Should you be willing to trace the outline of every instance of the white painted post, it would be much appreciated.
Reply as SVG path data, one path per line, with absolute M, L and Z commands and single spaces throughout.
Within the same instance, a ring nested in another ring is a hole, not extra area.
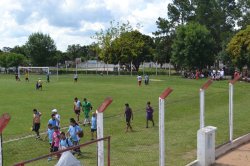
M 205 121 L 204 115 L 205 105 L 205 99 L 204 101 L 205 97 L 205 91 L 202 89 L 200 89 L 200 129 L 204 127 L 205 126 L 204 122 L 205 124 L 204 120 Z
M 96 111 L 97 115 L 97 139 L 103 138 L 103 113 L 101 112 Z M 98 166 L 104 166 L 104 145 L 103 141 L 98 141 Z
M 165 101 L 164 101 L 167 96 L 173 91 L 171 88 L 168 88 L 160 95 L 159 100 L 159 166 L 165 166 L 165 105 Z
M 160 153 L 159 158 L 159 166 L 164 166 L 165 164 L 165 129 L 164 116 L 165 118 L 164 113 L 164 99 L 159 98 L 159 134 L 160 132 L 159 141 L 159 149 Z
M 77 73 L 77 62 L 76 64 L 76 75 Z
M 212 80 L 208 80 L 200 89 L 200 129 L 203 128 L 204 128 L 205 124 L 205 90 L 212 84 Z
M 231 83 L 229 83 L 229 124 L 230 138 L 230 142 L 234 141 L 233 140 L 233 84 Z
M 107 97 L 102 104 L 96 111 L 97 115 L 97 139 L 99 139 L 103 138 L 103 113 L 107 107 L 111 104 L 112 100 L 112 98 L 108 97 Z M 98 141 L 98 166 L 104 166 L 104 144 L 103 139 L 102 141 Z

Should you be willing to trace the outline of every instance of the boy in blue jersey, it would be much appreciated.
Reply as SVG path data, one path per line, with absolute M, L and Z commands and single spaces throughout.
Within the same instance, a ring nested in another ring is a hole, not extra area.
M 70 139 L 66 138 L 65 133 L 63 132 L 61 132 L 60 136 L 60 140 L 59 149 L 61 150 L 65 148 L 67 148 L 71 146 L 73 146 L 73 144 Z
M 69 128 L 67 132 L 67 136 L 69 136 L 72 141 L 74 146 L 75 146 L 79 145 L 80 139 L 79 134 L 82 132 L 83 135 L 83 131 L 80 127 L 76 122 L 74 118 L 71 118 L 70 120 L 70 124 Z M 81 153 L 80 148 L 78 148 L 74 150 L 79 154 L 77 155 L 81 155 Z
M 50 152 L 53 152 L 53 149 L 51 147 L 53 134 L 54 130 L 52 126 L 52 124 L 48 124 L 47 135 L 45 137 L 46 140 L 47 136 L 49 141 L 50 147 Z M 52 159 L 52 157 L 48 157 L 48 161 L 51 161 Z
M 94 140 L 94 132 L 98 131 L 97 130 L 97 120 L 96 113 L 94 112 L 92 113 L 91 124 L 91 138 L 92 136 L 91 140 Z
M 59 127 L 56 125 L 58 124 L 56 118 L 55 119 L 55 114 L 53 114 L 52 113 L 51 118 L 48 122 L 48 124 L 51 124 L 54 129 L 55 126 Z

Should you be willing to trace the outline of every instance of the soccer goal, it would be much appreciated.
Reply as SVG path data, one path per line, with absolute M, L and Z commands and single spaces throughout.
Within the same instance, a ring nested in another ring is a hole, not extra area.
M 34 74 L 50 74 L 50 68 L 48 67 L 27 67 L 19 66 L 18 69 L 18 75 L 20 79 L 21 75 L 27 74 L 28 77 L 31 73 Z

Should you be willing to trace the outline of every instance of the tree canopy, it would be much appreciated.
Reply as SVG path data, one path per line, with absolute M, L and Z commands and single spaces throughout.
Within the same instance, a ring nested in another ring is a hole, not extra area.
M 56 53 L 56 46 L 54 40 L 47 34 L 45 34 L 38 32 L 30 35 L 27 42 L 26 42 L 25 46 L 27 49 L 27 56 L 31 58 L 31 61 L 33 65 L 38 66 L 55 65 L 56 63 L 56 57 L 55 59 Z
M 227 46 L 227 50 L 230 55 L 232 59 L 234 64 L 240 69 L 246 65 L 250 68 L 250 24 L 246 29 L 239 31 L 231 40 Z
M 172 55 L 171 62 L 173 62 L 177 67 L 187 69 L 202 69 L 212 65 L 214 61 L 214 54 L 213 50 L 215 43 L 210 33 L 205 26 L 203 26 L 197 23 L 188 23 L 187 25 L 183 25 L 178 27 L 176 33 L 176 37 L 173 42 L 172 49 Z

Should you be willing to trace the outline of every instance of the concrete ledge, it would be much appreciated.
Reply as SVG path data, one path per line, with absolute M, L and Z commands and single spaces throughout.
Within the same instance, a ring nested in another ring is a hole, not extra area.
M 233 149 L 237 148 L 238 147 L 243 144 L 247 143 L 250 139 L 250 133 L 248 134 L 247 134 L 238 138 L 237 138 L 231 142 L 229 142 L 216 148 L 215 157 L 218 158 L 225 154 Z
M 232 150 L 250 141 L 250 133 L 245 135 L 244 135 L 238 138 L 237 138 L 231 142 L 226 143 L 217 147 L 216 148 L 215 153 L 215 157 L 216 159 L 222 156 Z M 187 166 L 198 166 L 198 161 L 196 160 L 186 165 Z

